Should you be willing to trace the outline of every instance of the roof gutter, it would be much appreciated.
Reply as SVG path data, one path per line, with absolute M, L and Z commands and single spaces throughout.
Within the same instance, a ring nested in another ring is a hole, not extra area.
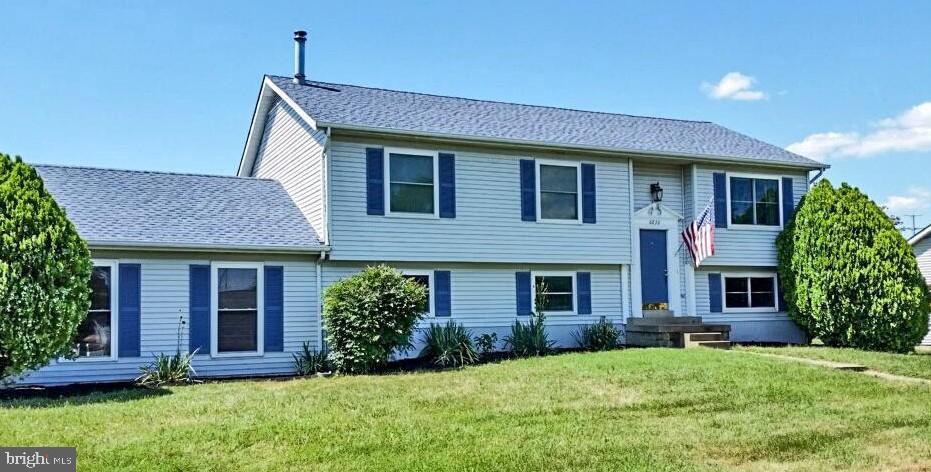
M 809 184 L 812 184 L 816 181 L 822 176 L 829 166 L 825 165 L 827 166 L 820 168 L 818 172 L 814 177 L 809 180 Z
M 250 253 L 281 254 L 311 254 L 324 253 L 330 250 L 330 246 L 298 246 L 284 247 L 249 245 L 205 244 L 173 243 L 160 243 L 125 241 L 107 241 L 87 240 L 87 244 L 92 248 L 98 250 L 119 250 L 164 251 L 201 252 L 227 252 Z
M 411 137 L 425 137 L 440 140 L 473 143 L 504 144 L 516 146 L 545 149 L 571 150 L 612 154 L 630 154 L 643 157 L 658 157 L 673 160 L 690 160 L 700 159 L 705 162 L 728 164 L 736 163 L 774 167 L 799 168 L 807 170 L 826 170 L 830 165 L 820 163 L 812 164 L 777 162 L 760 159 L 754 159 L 702 154 L 681 153 L 654 151 L 647 151 L 632 149 L 595 146 L 574 145 L 517 139 L 477 137 L 474 136 L 401 130 L 315 121 L 316 126 L 366 133 Z

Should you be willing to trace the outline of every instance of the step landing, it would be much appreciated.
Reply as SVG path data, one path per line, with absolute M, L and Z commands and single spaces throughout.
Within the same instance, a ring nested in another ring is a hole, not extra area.
M 630 346 L 647 347 L 665 347 L 682 348 L 703 347 L 723 349 L 729 349 L 731 345 L 729 340 L 730 324 L 706 324 L 697 316 L 670 316 L 664 313 L 663 316 L 640 317 L 628 318 L 625 333 L 626 344 Z

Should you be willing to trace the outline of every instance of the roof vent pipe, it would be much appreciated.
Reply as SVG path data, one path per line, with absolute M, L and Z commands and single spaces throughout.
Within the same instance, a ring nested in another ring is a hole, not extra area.
M 294 74 L 293 83 L 302 85 L 306 84 L 305 75 L 305 45 L 307 33 L 304 31 L 295 31 L 294 34 L 295 47 L 294 52 Z

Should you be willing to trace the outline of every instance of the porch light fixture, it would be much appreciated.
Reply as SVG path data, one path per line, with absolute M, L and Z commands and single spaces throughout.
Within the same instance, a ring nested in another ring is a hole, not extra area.
M 663 195 L 663 190 L 659 182 L 650 185 L 650 190 L 652 202 L 656 203 L 662 201 Z

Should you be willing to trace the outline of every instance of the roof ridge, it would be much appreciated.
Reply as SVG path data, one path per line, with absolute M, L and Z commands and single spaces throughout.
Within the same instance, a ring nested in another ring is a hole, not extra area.
M 260 181 L 269 181 L 276 182 L 276 180 L 268 178 L 248 177 L 243 176 L 185 172 L 160 171 L 117 168 L 111 168 L 95 166 L 79 165 L 54 164 L 29 163 L 30 166 L 37 168 L 52 168 L 73 169 L 96 170 L 102 171 L 123 172 L 141 174 L 149 174 L 187 176 L 232 179 L 238 179 Z
M 691 123 L 714 124 L 712 121 L 681 119 L 631 114 L 586 110 L 576 108 L 541 105 L 495 100 L 490 100 L 439 94 L 408 91 L 377 87 L 319 81 L 309 81 L 303 85 L 337 86 L 363 88 L 365 89 L 408 94 L 461 100 L 477 102 L 522 106 L 547 109 L 615 116 L 621 116 L 634 118 Z M 274 75 L 269 76 L 284 79 L 289 79 L 289 77 Z

